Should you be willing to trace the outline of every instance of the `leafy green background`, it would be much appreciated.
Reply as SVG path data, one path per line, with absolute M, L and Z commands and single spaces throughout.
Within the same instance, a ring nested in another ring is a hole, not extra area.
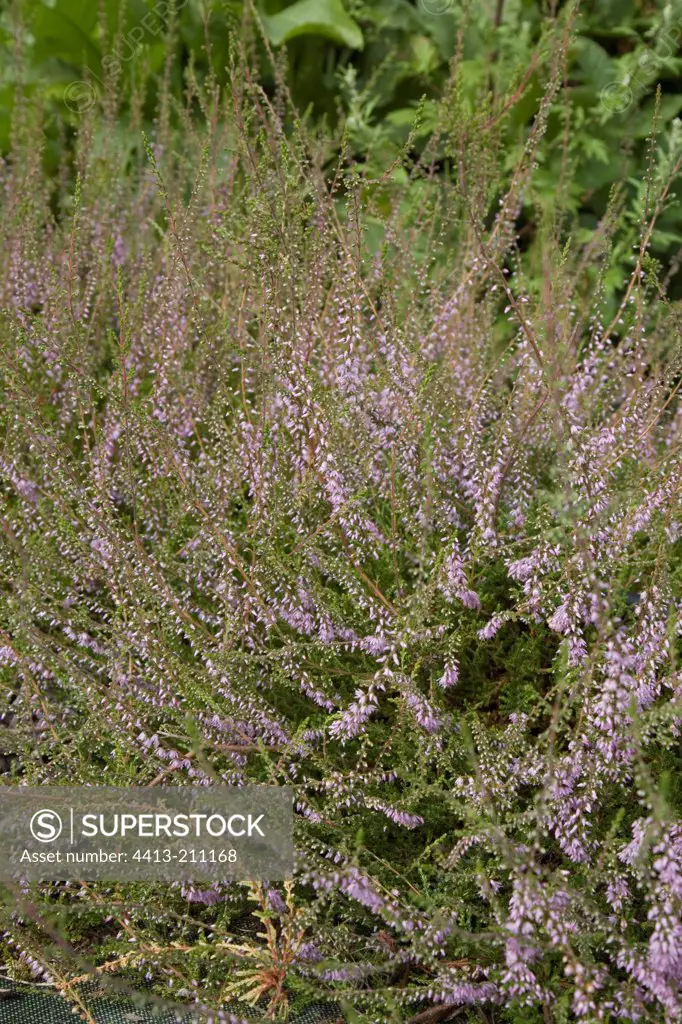
M 104 98 L 116 73 L 118 127 L 124 133 L 132 106 L 140 105 L 148 132 L 152 132 L 163 77 L 181 102 L 189 68 L 200 81 L 214 75 L 217 84 L 229 87 L 230 41 L 236 37 L 246 44 L 266 86 L 275 83 L 268 45 L 279 62 L 286 48 L 286 65 L 280 64 L 301 114 L 335 131 L 373 174 L 383 170 L 407 142 L 416 152 L 433 127 L 438 101 L 456 63 L 458 105 L 473 118 L 489 99 L 508 103 L 499 158 L 510 169 L 516 164 L 547 80 L 548 49 L 543 42 L 552 23 L 552 5 L 534 0 L 373 0 L 258 0 L 257 5 L 236 0 L 176 0 L 176 18 L 169 17 L 170 3 L 146 0 L 7 0 L 0 18 L 0 152 L 10 149 L 13 111 L 20 95 L 37 102 L 49 138 L 42 157 L 54 172 L 90 97 Z M 673 135 L 682 104 L 678 42 L 682 37 L 682 4 L 643 0 L 594 0 L 579 7 L 565 68 L 561 101 L 552 113 L 534 186 L 550 203 L 567 162 L 571 165 L 566 203 L 587 236 L 603 215 L 616 182 L 642 196 L 648 163 L 646 139 L 651 129 L 657 86 L 661 89 L 659 136 Z M 670 263 L 682 243 L 682 213 L 675 203 L 663 214 L 651 245 L 655 255 Z M 447 154 L 443 153 L 437 173 L 449 173 Z

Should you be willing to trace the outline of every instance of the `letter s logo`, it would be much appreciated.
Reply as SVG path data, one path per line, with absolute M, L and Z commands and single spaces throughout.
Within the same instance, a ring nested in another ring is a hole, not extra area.
M 38 841 L 44 843 L 51 842 L 57 839 L 61 833 L 63 826 L 62 821 L 58 813 L 49 809 L 41 809 L 32 816 L 29 827 L 34 838 Z

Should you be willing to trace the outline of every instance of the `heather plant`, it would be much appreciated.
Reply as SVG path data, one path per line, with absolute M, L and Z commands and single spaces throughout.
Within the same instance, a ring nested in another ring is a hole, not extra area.
M 188 76 L 184 105 L 163 90 L 153 133 L 118 134 L 114 98 L 83 116 L 74 148 L 53 179 L 41 167 L 42 128 L 31 104 L 18 104 L 11 154 L 1 167 L 2 581 L 0 592 L 3 784 L 286 785 L 295 789 L 296 874 L 292 883 L 199 885 L 44 883 L 7 891 L 1 911 L 6 965 L 14 976 L 50 980 L 91 1021 L 78 985 L 84 976 L 140 986 L 216 1021 L 234 1020 L 250 1002 L 266 1020 L 321 997 L 337 1002 L 347 1021 L 630 1021 L 673 1022 L 682 1016 L 682 832 L 680 668 L 680 318 L 650 240 L 673 199 L 682 161 L 678 126 L 663 136 L 654 112 L 643 178 L 632 201 L 616 188 L 598 228 L 586 238 L 573 217 L 569 159 L 552 197 L 537 187 L 548 124 L 564 102 L 564 69 L 573 26 L 568 11 L 548 45 L 537 109 L 510 176 L 500 159 L 509 99 L 472 111 L 454 61 L 426 145 L 416 156 L 411 139 L 379 175 L 299 117 L 275 56 L 275 92 L 266 92 L 237 48 L 232 52 L 228 89 Z M 444 151 L 450 170 L 435 172 Z
M 166 91 L 176 102 L 183 100 L 188 72 L 204 84 L 211 80 L 227 86 L 231 31 L 239 34 L 256 77 L 271 93 L 278 74 L 284 76 L 303 119 L 324 119 L 333 130 L 327 142 L 338 155 L 342 130 L 348 147 L 371 176 L 379 177 L 398 156 L 411 132 L 411 146 L 419 155 L 427 142 L 440 170 L 449 171 L 450 152 L 433 138 L 439 106 L 453 59 L 458 62 L 459 102 L 470 113 L 491 104 L 504 113 L 500 128 L 499 186 L 506 191 L 543 89 L 548 49 L 556 20 L 570 6 L 551 0 L 373 0 L 102 0 L 8 0 L 0 6 L 0 155 L 9 152 L 13 111 L 27 97 L 41 108 L 45 130 L 41 157 L 50 174 L 57 174 L 62 148 L 70 146 L 83 114 L 117 91 L 118 101 L 115 129 L 130 140 L 138 140 L 140 123 L 151 136 L 160 96 Z M 660 85 L 659 124 L 666 132 L 682 108 L 679 45 L 682 35 L 682 6 L 678 0 L 596 0 L 577 5 L 573 34 L 564 56 L 564 90 L 547 123 L 541 163 L 534 177 L 535 201 L 552 203 L 557 182 L 564 179 L 565 199 L 575 215 L 575 237 L 587 242 L 607 208 L 611 190 L 617 183 L 633 196 L 646 171 L 646 142 Z M 652 253 L 671 262 L 682 243 L 682 221 L 676 205 L 662 211 L 651 239 Z M 524 206 L 518 230 L 532 231 L 534 211 Z M 618 264 L 613 255 L 612 276 L 617 283 L 632 268 Z M 182 123 L 172 103 L 169 115 L 176 128 Z M 275 47 L 278 71 L 270 60 L 269 47 Z

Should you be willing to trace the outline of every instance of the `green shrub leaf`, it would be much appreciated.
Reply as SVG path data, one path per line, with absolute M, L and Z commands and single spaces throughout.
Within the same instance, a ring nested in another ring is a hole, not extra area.
M 364 44 L 363 35 L 359 26 L 346 12 L 340 0 L 300 0 L 291 6 L 274 15 L 262 15 L 263 24 L 268 38 L 273 45 L 279 46 L 300 35 L 320 35 L 357 50 L 362 49 Z

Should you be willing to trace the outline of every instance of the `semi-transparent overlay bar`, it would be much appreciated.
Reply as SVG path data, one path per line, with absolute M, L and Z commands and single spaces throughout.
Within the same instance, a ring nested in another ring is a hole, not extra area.
M 176 881 L 285 880 L 293 874 L 293 791 L 286 787 L 253 786 L 117 787 L 16 786 L 0 788 L 0 881 L 37 880 Z

